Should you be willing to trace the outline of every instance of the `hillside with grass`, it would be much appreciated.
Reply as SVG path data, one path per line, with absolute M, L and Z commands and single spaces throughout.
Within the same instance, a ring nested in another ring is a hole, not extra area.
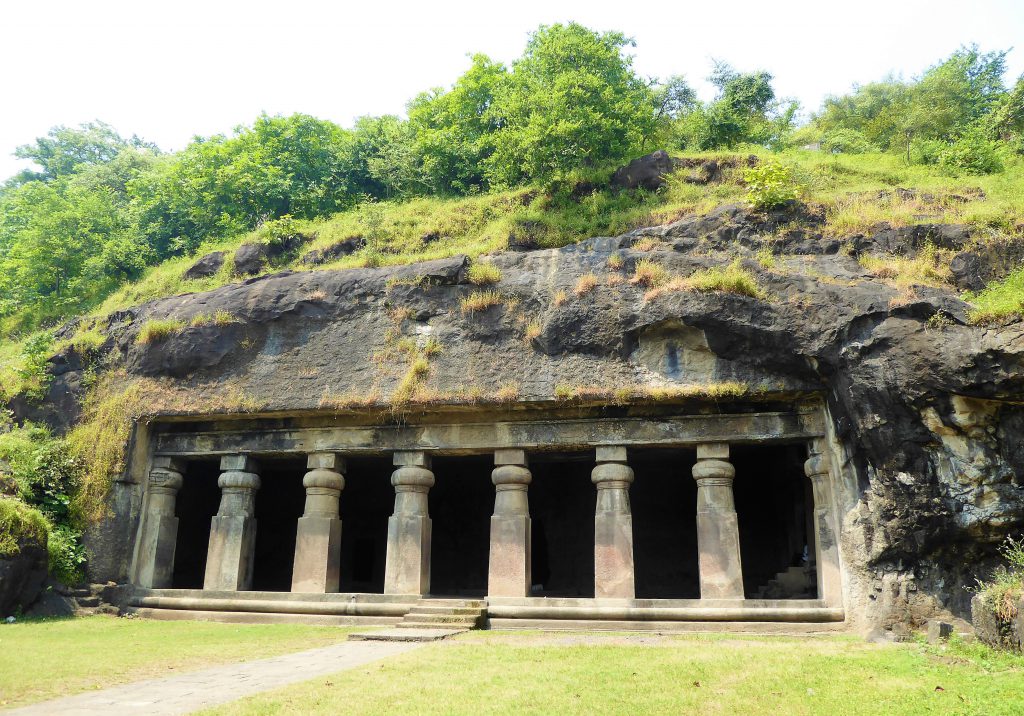
M 629 38 L 572 24 L 538 28 L 519 59 L 507 67 L 480 54 L 450 88 L 426 91 L 409 102 L 407 116 L 363 117 L 351 129 L 304 115 L 260 118 L 229 136 L 198 138 L 181 152 L 168 153 L 99 122 L 72 129 L 60 126 L 18 152 L 38 166 L 0 187 L 0 406 L 0 482 L 10 533 L 48 530 L 52 563 L 72 582 L 85 560 L 80 531 L 102 519 L 112 477 L 121 474 L 133 420 L 160 414 L 412 409 L 416 406 L 524 402 L 601 403 L 795 396 L 834 386 L 837 375 L 859 375 L 864 383 L 838 403 L 865 432 L 884 431 L 878 445 L 891 444 L 897 428 L 919 432 L 921 405 L 897 405 L 899 392 L 959 391 L 1001 399 L 1019 389 L 1014 374 L 970 382 L 963 368 L 994 355 L 1012 364 L 1024 314 L 1024 81 L 1004 83 L 1006 53 L 963 47 L 912 81 L 885 80 L 830 99 L 809 119 L 774 92 L 771 74 L 714 64 L 715 98 L 703 103 L 681 75 L 651 82 L 633 72 Z M 636 362 L 637 337 L 683 321 L 715 336 L 723 364 L 713 380 L 679 386 Z M 844 356 L 865 324 L 893 331 L 883 350 L 945 353 L 926 368 L 874 378 L 871 367 Z M 869 426 L 855 405 L 867 399 L 902 416 L 889 428 Z M 351 366 L 321 365 L 312 346 L 345 347 Z M 757 346 L 763 355 L 749 363 L 740 346 Z M 20 549 L 17 535 L 0 545 L 9 554 Z M 934 509 L 922 507 L 922 520 L 938 519 Z M 885 461 L 878 446 L 865 462 Z M 795 354 L 815 369 L 792 367 Z

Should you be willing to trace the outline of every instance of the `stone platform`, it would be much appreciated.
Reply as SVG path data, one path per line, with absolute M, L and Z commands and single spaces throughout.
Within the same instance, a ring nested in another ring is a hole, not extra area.
M 391 628 L 379 630 L 353 633 L 348 635 L 348 639 L 352 641 L 377 641 L 400 642 L 423 642 L 436 641 L 465 632 L 467 629 L 440 629 L 418 628 Z

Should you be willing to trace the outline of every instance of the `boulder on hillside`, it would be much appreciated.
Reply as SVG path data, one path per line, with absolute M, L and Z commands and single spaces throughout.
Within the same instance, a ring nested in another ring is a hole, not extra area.
M 234 258 L 234 273 L 242 276 L 258 274 L 265 267 L 268 257 L 267 247 L 265 244 L 253 243 L 244 243 L 235 251 Z
M 640 188 L 652 191 L 659 189 L 667 184 L 665 177 L 676 169 L 677 163 L 663 150 L 659 150 L 633 160 L 623 167 L 619 168 L 612 177 L 611 184 L 612 188 L 627 189 L 635 189 Z
M 313 249 L 301 257 L 300 262 L 305 265 L 310 266 L 315 266 L 328 263 L 338 258 L 352 254 L 365 246 L 365 239 L 361 236 L 354 236 L 320 249 Z
M 23 537 L 18 540 L 18 552 L 0 558 L 0 617 L 6 617 L 18 609 L 27 607 L 36 600 L 47 576 L 48 556 L 45 540 L 41 542 L 29 537 Z
M 209 277 L 215 275 L 222 267 L 225 259 L 226 251 L 216 251 L 205 255 L 200 258 L 183 274 L 183 278 L 187 280 L 192 280 Z

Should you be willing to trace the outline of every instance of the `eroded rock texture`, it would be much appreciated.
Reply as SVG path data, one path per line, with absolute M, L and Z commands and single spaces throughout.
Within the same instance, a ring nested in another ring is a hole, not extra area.
M 561 395 L 604 396 L 624 387 L 647 389 L 736 380 L 768 395 L 819 394 L 826 400 L 848 483 L 842 541 L 851 614 L 883 628 L 917 622 L 944 609 L 967 618 L 971 583 L 991 566 L 997 543 L 1024 525 L 1024 322 L 982 327 L 968 325 L 967 306 L 953 291 L 922 286 L 901 291 L 862 268 L 858 253 L 913 255 L 929 243 L 961 253 L 965 287 L 1006 272 L 1006 261 L 977 259 L 985 252 L 964 227 L 887 228 L 843 242 L 820 235 L 821 216 L 799 207 L 764 217 L 730 205 L 711 213 L 610 238 L 596 238 L 557 250 L 514 251 L 489 258 L 501 271 L 499 304 L 467 313 L 460 302 L 480 289 L 467 281 L 468 260 L 458 257 L 398 268 L 276 273 L 202 293 L 159 300 L 112 316 L 108 329 L 110 363 L 132 378 L 156 379 L 170 391 L 187 391 L 197 405 L 227 387 L 266 411 L 297 412 L 342 406 L 355 399 L 388 400 L 409 370 L 411 346 L 439 345 L 422 388 L 441 402 L 461 396 L 515 395 L 519 401 L 555 400 Z M 666 291 L 653 296 L 631 279 L 638 261 L 649 258 L 676 276 L 728 263 L 735 258 L 759 280 L 765 299 L 720 292 Z M 147 319 L 183 318 L 227 311 L 238 321 L 226 326 L 190 327 L 157 343 L 137 344 L 136 334 Z M 592 275 L 597 285 L 584 293 L 576 289 Z M 766 246 L 776 255 L 773 262 L 763 259 Z

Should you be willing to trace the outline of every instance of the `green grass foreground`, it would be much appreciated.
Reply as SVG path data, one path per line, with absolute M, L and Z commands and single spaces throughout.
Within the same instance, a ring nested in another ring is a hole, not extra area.
M 219 715 L 262 714 L 765 714 L 1024 714 L 1024 658 L 995 654 L 978 646 L 937 649 L 917 644 L 875 645 L 847 636 L 806 638 L 705 636 L 662 637 L 534 634 L 475 634 L 428 646 L 391 659 L 246 699 L 202 713 Z
M 82 618 L 29 620 L 0 625 L 0 709 L 144 679 L 170 675 L 217 664 L 250 660 L 327 645 L 346 638 L 348 629 L 299 625 L 242 625 L 186 621 L 174 622 L 95 616 Z

